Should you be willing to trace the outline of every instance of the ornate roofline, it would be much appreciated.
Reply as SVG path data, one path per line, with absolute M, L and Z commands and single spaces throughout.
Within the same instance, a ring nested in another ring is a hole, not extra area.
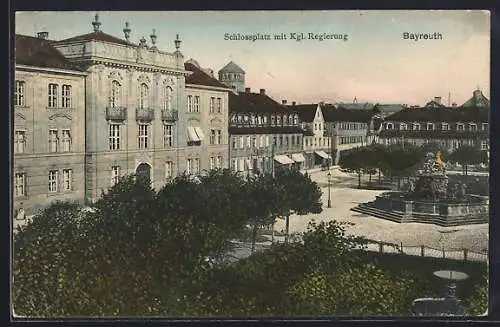
M 145 64 L 117 61 L 109 60 L 111 59 L 97 58 L 93 57 L 92 59 L 84 59 L 77 62 L 86 62 L 92 65 L 97 65 L 101 64 L 107 67 L 120 68 L 126 69 L 128 68 L 132 68 L 138 71 L 145 72 L 151 72 L 170 73 L 170 74 L 187 76 L 191 73 L 183 69 L 178 69 L 166 67 L 154 66 Z

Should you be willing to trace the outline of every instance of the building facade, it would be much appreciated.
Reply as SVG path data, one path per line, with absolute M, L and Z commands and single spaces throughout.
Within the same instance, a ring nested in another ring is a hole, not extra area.
M 411 143 L 419 146 L 428 143 L 435 143 L 443 149 L 451 152 L 462 145 L 469 145 L 485 151 L 489 151 L 489 102 L 480 91 L 476 90 L 471 98 L 461 106 L 447 107 L 436 101 L 432 101 L 419 108 L 408 108 L 386 118 L 379 136 L 379 143 L 388 145 L 403 142 Z
M 92 23 L 93 32 L 58 41 L 47 40 L 47 33 L 40 33 L 39 37 L 16 36 L 16 78 L 14 94 L 15 106 L 14 146 L 15 152 L 13 181 L 16 207 L 23 205 L 27 214 L 56 200 L 76 200 L 89 204 L 97 200 L 105 190 L 116 183 L 120 177 L 129 174 L 148 178 L 157 190 L 174 176 L 184 173 L 202 173 L 211 169 L 229 167 L 228 144 L 228 93 L 232 91 L 217 80 L 211 71 L 200 67 L 194 60 L 185 63 L 180 48 L 181 42 L 178 37 L 174 40 L 175 52 L 163 52 L 156 47 L 157 36 L 153 30 L 150 44 L 142 37 L 138 43 L 131 42 L 129 24 L 125 24 L 123 39 L 104 33 L 97 15 Z M 40 155 L 44 158 L 40 165 Z
M 323 165 L 329 165 L 331 161 L 331 157 L 329 154 L 331 147 L 331 138 L 326 129 L 325 120 L 323 116 L 323 109 L 324 105 L 322 103 L 318 104 L 301 104 L 297 105 L 293 104 L 288 107 L 292 110 L 298 112 L 300 121 L 301 128 L 304 130 L 303 145 L 304 156 L 306 160 L 302 168 L 314 168 Z
M 13 167 L 14 211 L 30 213 L 56 200 L 75 200 L 83 202 L 85 189 L 84 159 L 85 141 L 85 79 L 86 73 L 70 62 L 45 39 L 46 35 L 42 34 L 37 37 L 15 35 L 16 59 L 13 104 L 14 102 L 14 126 L 13 144 L 14 152 Z
M 325 118 L 327 134 L 331 136 L 331 151 L 334 165 L 338 165 L 343 151 L 346 151 L 356 147 L 368 145 L 374 142 L 374 119 L 376 116 L 373 110 L 349 109 L 345 109 L 342 107 L 337 107 L 330 105 L 323 105 L 323 114 Z

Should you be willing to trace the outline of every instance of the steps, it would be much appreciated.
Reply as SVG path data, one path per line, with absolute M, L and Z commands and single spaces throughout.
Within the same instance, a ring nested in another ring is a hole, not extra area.
M 480 224 L 489 223 L 489 215 L 486 214 L 475 217 L 451 217 L 446 219 L 445 217 L 436 215 L 436 216 L 424 214 L 414 213 L 411 215 L 406 215 L 402 212 L 398 211 L 387 211 L 374 207 L 372 201 L 367 203 L 362 203 L 350 210 L 352 211 L 395 222 L 400 223 L 423 223 L 434 224 L 443 227 L 449 227 L 465 225 Z

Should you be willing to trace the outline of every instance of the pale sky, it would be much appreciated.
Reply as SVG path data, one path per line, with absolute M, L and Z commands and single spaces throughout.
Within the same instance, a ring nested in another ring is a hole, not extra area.
M 154 28 L 158 37 L 157 48 L 169 52 L 174 51 L 174 38 L 178 33 L 182 41 L 181 49 L 186 59 L 194 58 L 203 67 L 213 69 L 215 73 L 231 59 L 246 71 L 246 86 L 257 92 L 261 87 L 278 102 L 284 99 L 305 103 L 322 101 L 331 102 L 352 102 L 355 96 L 359 102 L 399 103 L 413 105 L 423 105 L 436 96 L 441 96 L 446 104 L 450 93 L 452 102 L 461 104 L 471 97 L 473 90 L 479 87 L 486 97 L 490 97 L 490 16 L 488 11 L 458 11 L 276 11 L 218 12 L 214 11 L 186 12 L 117 12 L 99 12 L 102 31 L 124 39 L 122 30 L 126 21 L 130 22 L 132 42 L 137 42 L 143 35 L 151 45 L 149 36 Z M 40 29 L 49 32 L 49 39 L 58 40 L 91 32 L 95 12 L 17 12 L 16 17 L 16 33 L 34 36 Z M 295 32 L 312 33 L 347 34 L 349 40 L 274 40 L 274 35 L 284 33 L 288 36 Z M 225 33 L 256 34 L 269 34 L 272 40 L 238 41 L 224 40 Z M 414 33 L 440 33 L 443 40 L 403 40 L 403 32 Z

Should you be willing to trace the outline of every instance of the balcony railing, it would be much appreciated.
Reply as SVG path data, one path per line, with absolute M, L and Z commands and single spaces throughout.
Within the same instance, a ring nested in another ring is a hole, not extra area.
M 166 110 L 162 110 L 161 112 L 161 116 L 163 121 L 177 121 L 178 119 L 178 111 L 176 110 L 168 109 Z
M 146 121 L 150 121 L 154 119 L 154 109 L 152 108 L 136 108 L 136 120 Z
M 127 108 L 125 107 L 106 107 L 106 119 L 109 120 L 126 120 L 127 118 Z

